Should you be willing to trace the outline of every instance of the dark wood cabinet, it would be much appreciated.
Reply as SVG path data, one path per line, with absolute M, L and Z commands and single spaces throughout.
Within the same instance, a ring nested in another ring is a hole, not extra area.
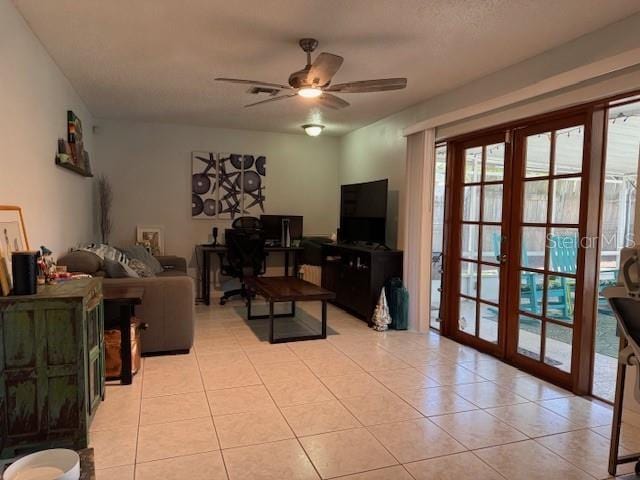
M 0 297 L 0 458 L 9 458 L 25 453 L 52 447 L 85 448 L 88 443 L 89 424 L 103 396 L 104 388 L 104 368 L 102 286 L 100 279 L 86 279 L 41 287 L 36 295 L 24 296 Z
M 376 305 L 382 288 L 387 280 L 393 277 L 402 278 L 403 270 L 403 251 L 375 249 L 360 246 L 327 244 L 322 246 L 322 287 L 336 293 L 335 304 L 364 320 L 370 323 Z

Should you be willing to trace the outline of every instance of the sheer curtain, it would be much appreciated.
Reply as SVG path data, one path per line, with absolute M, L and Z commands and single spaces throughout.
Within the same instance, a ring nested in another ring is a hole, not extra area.
M 409 292 L 410 299 L 409 310 L 409 328 L 420 331 L 426 331 L 429 327 L 432 223 L 433 205 L 433 180 L 435 160 L 435 129 L 427 129 L 407 136 L 405 191 L 404 247 L 404 282 Z

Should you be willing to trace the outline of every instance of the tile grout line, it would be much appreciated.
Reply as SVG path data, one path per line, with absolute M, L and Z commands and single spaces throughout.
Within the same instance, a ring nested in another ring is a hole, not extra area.
M 389 451 L 385 445 L 380 442 L 377 438 L 367 427 L 367 426 L 362 423 L 360 419 L 358 419 L 356 415 L 349 409 L 347 405 L 343 403 L 341 399 L 336 396 L 331 390 L 322 380 L 322 379 L 311 370 L 321 384 L 325 386 L 334 397 L 340 405 L 348 411 L 362 426 L 357 428 L 364 428 L 367 433 L 395 460 L 400 466 L 401 464 L 391 451 Z M 363 370 L 364 374 L 368 376 L 388 390 L 395 395 L 395 393 L 391 391 L 388 387 L 380 382 L 368 372 Z M 309 368 L 308 364 L 307 364 L 303 358 L 299 356 L 295 351 L 294 354 L 298 356 L 303 363 Z M 398 395 L 396 395 L 400 400 L 404 402 Z M 344 351 L 340 351 L 345 355 Z M 423 413 L 417 412 L 421 415 Z M 406 404 L 411 406 L 408 403 Z M 341 430 L 344 431 L 346 430 Z M 332 432 L 327 432 L 330 433 Z M 303 449 L 304 451 L 304 446 Z M 360 473 L 362 472 L 357 472 Z
M 318 469 L 310 457 L 308 453 L 300 441 L 300 439 L 297 435 L 295 431 L 291 426 L 288 420 L 275 400 L 272 395 L 265 383 L 263 379 L 258 372 L 258 376 L 259 376 L 263 382 L 263 386 L 269 396 L 287 425 L 293 434 L 296 442 L 302 451 L 312 467 L 318 476 L 319 480 L 323 478 Z M 294 350 L 289 349 L 295 356 L 299 358 L 298 354 Z M 310 372 L 313 374 L 315 373 L 312 371 Z
M 166 457 L 149 460 L 139 462 L 135 465 L 145 465 L 162 462 L 168 460 L 180 459 L 183 458 L 196 456 L 214 452 L 220 452 L 220 449 L 213 449 L 207 450 L 192 453 L 175 455 L 170 455 Z
M 393 457 L 400 466 L 401 464 L 395 456 L 382 444 L 379 441 L 369 430 L 366 426 L 361 423 L 360 421 L 340 399 L 336 397 L 322 380 L 309 366 L 309 365 L 302 356 L 293 349 L 289 349 L 311 372 L 315 377 L 324 387 L 328 389 L 330 393 L 341 406 L 352 415 L 361 426 L 352 428 L 336 430 L 339 431 L 345 431 L 363 428 L 379 443 L 382 448 L 390 454 Z M 281 408 L 276 402 L 268 388 L 264 385 L 266 390 L 282 416 L 294 435 L 296 440 L 304 452 L 306 456 L 316 472 L 317 472 L 320 478 L 322 478 L 322 476 L 308 454 L 306 450 L 300 441 L 300 438 L 311 437 L 328 433 L 332 433 L 336 431 L 324 432 L 319 434 L 303 436 L 298 436 L 289 423 Z M 369 376 L 379 383 L 369 372 L 364 371 L 360 365 L 357 366 L 362 369 L 363 373 Z M 337 347 L 340 352 L 352 361 L 351 357 Z M 402 402 L 404 400 L 398 396 Z M 331 345 L 335 348 L 337 346 Z
M 555 452 L 545 445 L 537 441 L 537 438 L 544 438 L 542 437 L 537 437 L 532 440 L 542 447 L 549 451 L 553 455 L 555 455 L 562 459 L 566 462 L 583 472 L 592 477 L 597 478 L 592 474 L 559 453 Z M 568 433 L 567 431 L 562 433 Z M 552 434 L 548 436 L 553 436 Z M 558 435 L 560 434 L 555 434 Z M 608 471 L 607 474 L 608 476 Z
M 230 478 L 224 455 L 223 456 L 222 446 L 215 420 L 209 399 L 204 380 L 200 366 L 200 360 L 196 352 L 194 352 L 196 359 L 196 363 L 202 386 L 204 392 L 208 410 L 210 414 L 211 421 L 219 448 L 218 450 L 221 458 L 227 479 Z
M 137 462 L 138 448 L 140 433 L 140 426 L 142 415 L 143 390 L 144 386 L 144 380 L 146 372 L 145 366 L 146 362 L 145 358 L 142 363 L 142 370 L 140 390 L 139 409 L 137 426 L 136 431 L 136 446 L 134 455 L 133 474 L 133 480 L 135 479 L 137 472 Z
M 554 433 L 547 434 L 538 436 L 532 436 L 523 431 L 516 426 L 499 417 L 490 411 L 488 410 L 494 410 L 500 408 L 507 408 L 522 405 L 537 405 L 535 402 L 531 401 L 530 402 L 504 406 L 500 407 L 493 407 L 482 410 L 493 417 L 498 421 L 512 428 L 525 436 L 529 439 L 533 440 L 536 438 L 553 435 L 576 431 L 584 429 L 583 427 L 563 431 Z M 545 409 L 553 414 L 555 413 Z
M 268 393 L 281 415 L 284 417 L 285 421 L 289 426 L 290 429 L 291 427 L 288 421 L 282 412 L 282 407 L 276 404 L 272 397 L 271 393 L 264 383 L 259 373 L 258 372 L 258 376 L 261 378 L 262 384 L 262 385 Z M 526 441 L 531 440 L 536 441 L 536 438 L 543 438 L 541 437 L 531 437 L 528 435 L 524 434 L 524 432 L 519 432 L 521 433 L 525 436 L 526 440 L 522 440 L 515 442 L 506 442 L 508 443 L 487 447 L 482 447 L 485 448 L 491 448 L 503 445 L 507 445 L 511 443 L 517 443 Z M 353 361 L 353 357 L 351 356 L 345 351 L 334 345 L 329 342 L 332 346 L 333 348 L 337 348 L 338 351 Z M 308 367 L 308 365 L 304 358 L 299 355 L 295 350 L 291 349 L 290 349 L 294 354 L 302 363 Z M 388 390 L 392 393 L 402 401 L 406 403 L 408 403 L 401 397 L 395 392 L 390 390 L 386 385 L 382 384 L 381 384 L 384 388 Z M 574 430 L 570 430 L 572 431 L 587 430 L 587 429 L 604 438 L 606 438 L 598 432 L 595 432 L 591 427 L 585 428 L 581 428 Z M 322 378 L 317 375 L 312 369 L 311 372 L 317 380 L 326 387 L 326 385 Z M 486 379 L 485 383 L 491 383 L 500 389 L 504 388 L 506 388 L 501 385 L 498 384 L 490 379 Z M 539 406 L 544 409 L 544 406 L 538 404 L 538 401 L 543 401 L 547 399 L 540 399 L 536 401 L 525 399 L 528 400 L 524 403 L 534 403 L 534 404 Z M 479 407 L 480 410 L 485 411 L 490 408 L 498 408 L 503 407 L 505 406 L 491 407 L 483 408 L 473 402 L 469 402 Z M 487 412 L 499 421 L 513 428 L 515 429 L 513 430 L 519 431 L 519 430 L 507 423 L 496 417 L 489 412 Z M 378 383 L 380 383 L 376 378 L 372 376 L 370 372 L 366 371 L 362 372 L 371 378 Z M 350 410 L 345 406 L 341 400 L 341 399 L 336 397 L 336 399 L 345 409 L 346 407 L 348 412 Z M 393 353 L 385 349 L 384 348 L 383 346 L 378 344 L 377 346 L 388 352 L 390 355 L 394 356 Z M 243 346 L 241 345 L 242 350 L 246 353 L 246 349 L 252 348 L 249 346 Z M 422 417 L 422 418 L 426 418 L 428 419 L 429 417 L 419 412 Z M 561 458 L 562 458 L 570 464 L 572 463 L 570 462 L 559 455 L 557 456 Z M 255 370 L 255 363 L 249 359 Z M 454 363 L 464 368 L 464 365 L 459 365 L 459 361 Z M 567 418 L 560 414 L 558 414 L 558 415 L 563 417 L 570 421 L 571 420 Z M 360 367 L 361 369 L 361 365 L 358 362 L 354 362 Z M 410 365 L 411 368 L 417 369 L 417 367 Z M 297 436 L 294 431 L 294 435 L 298 438 L 302 438 Z M 367 426 L 363 427 L 369 431 L 369 430 Z M 474 451 L 472 450 L 466 450 L 472 452 L 470 453 L 474 453 Z M 394 458 L 396 457 L 390 452 L 389 452 L 392 456 Z M 276 363 L 287 363 L 285 362 L 273 362 Z M 557 434 L 566 433 L 568 432 L 561 432 Z M 487 361 L 492 361 L 492 359 L 487 359 Z M 480 458 L 478 456 L 474 454 L 476 458 Z M 332 391 L 331 393 L 335 398 L 335 396 Z M 517 395 L 517 392 L 511 392 L 513 393 Z M 558 435 L 556 434 L 551 434 L 548 436 L 554 435 Z M 428 377 L 426 378 L 431 378 L 426 375 L 422 375 Z M 485 378 L 479 375 L 478 375 L 481 378 Z M 471 370 L 467 368 L 468 371 L 472 371 Z M 470 382 L 473 383 L 479 383 L 477 382 Z M 315 436 L 313 435 L 306 435 L 309 436 Z M 439 458 L 437 457 L 431 457 L 434 458 Z M 494 469 L 489 465 L 490 468 Z M 512 390 L 508 389 L 506 389 L 510 391 Z M 547 410 L 551 411 L 552 410 L 546 409 Z M 445 433 L 447 433 L 448 434 L 449 433 L 445 431 Z M 501 477 L 502 475 L 498 473 Z M 337 375 L 340 376 L 344 376 L 342 375 Z M 302 446 L 303 450 L 305 449 Z M 389 468 L 387 467 L 382 467 L 385 468 Z M 420 389 L 422 388 L 418 388 L 416 389 Z M 205 393 L 206 395 L 206 391 L 205 389 Z M 559 398 L 563 398 L 565 397 L 561 397 Z M 263 443 L 267 443 L 269 442 L 265 442 Z M 238 447 L 236 448 L 240 448 L 242 447 Z M 442 456 L 446 456 L 448 455 L 444 455 Z M 485 462 L 483 461 L 483 463 L 487 463 Z M 313 462 L 311 462 L 312 464 L 313 466 Z M 460 397 L 463 398 L 464 400 L 464 397 Z M 208 399 L 208 394 L 207 397 Z
M 348 473 L 344 475 L 340 475 L 332 477 L 330 477 L 330 480 L 339 479 L 343 479 L 355 475 L 360 475 L 375 472 L 381 471 L 387 469 L 399 467 L 403 469 L 407 473 L 411 479 L 415 479 L 405 467 L 405 465 L 400 463 L 400 464 L 370 469 L 355 473 Z
M 498 475 L 500 477 L 506 480 L 508 480 L 504 475 L 492 466 L 478 455 L 472 450 L 470 450 L 470 453 L 477 459 Z M 517 442 L 512 442 L 515 443 L 519 443 Z M 487 447 L 490 448 L 494 448 L 492 447 Z

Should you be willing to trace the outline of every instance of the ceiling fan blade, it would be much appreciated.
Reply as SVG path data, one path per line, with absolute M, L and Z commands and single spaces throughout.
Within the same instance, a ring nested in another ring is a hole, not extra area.
M 268 87 L 291 90 L 292 87 L 285 85 L 266 82 L 250 80 L 239 79 L 227 78 L 222 78 L 218 77 L 220 78 L 215 78 L 216 81 L 220 81 L 232 83 L 245 84 Z
M 341 56 L 323 52 L 319 54 L 311 65 L 310 69 L 307 75 L 306 83 L 310 85 L 319 86 L 321 87 L 330 82 L 333 77 L 340 68 L 344 60 Z
M 407 78 L 391 78 L 389 79 L 381 79 L 358 81 L 349 82 L 332 85 L 325 89 L 325 91 L 348 93 L 361 93 L 394 90 L 404 89 L 407 84 Z
M 245 105 L 245 107 L 250 107 L 270 102 L 276 101 L 297 96 L 297 95 L 298 94 L 294 93 L 292 94 L 274 97 L 268 99 L 253 103 Z
M 350 106 L 350 104 L 344 100 L 334 95 L 326 93 L 321 94 L 317 99 L 321 105 L 334 109 L 339 109 L 344 108 Z

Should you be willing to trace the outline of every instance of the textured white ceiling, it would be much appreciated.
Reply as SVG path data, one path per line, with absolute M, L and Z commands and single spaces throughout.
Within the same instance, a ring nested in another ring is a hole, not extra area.
M 640 10 L 639 0 L 207 0 L 14 0 L 14 3 L 96 117 L 301 133 L 300 126 L 310 120 L 326 124 L 325 134 L 340 135 L 443 92 L 564 43 Z M 261 99 L 246 93 L 247 87 L 213 82 L 217 76 L 253 79 L 286 84 L 289 73 L 304 67 L 305 57 L 297 45 L 298 38 L 310 36 L 320 40 L 319 49 L 344 56 L 345 61 L 334 82 L 401 76 L 408 77 L 408 88 L 404 91 L 343 95 L 353 106 L 340 111 L 315 108 L 312 100 L 297 98 L 246 109 L 242 105 Z

